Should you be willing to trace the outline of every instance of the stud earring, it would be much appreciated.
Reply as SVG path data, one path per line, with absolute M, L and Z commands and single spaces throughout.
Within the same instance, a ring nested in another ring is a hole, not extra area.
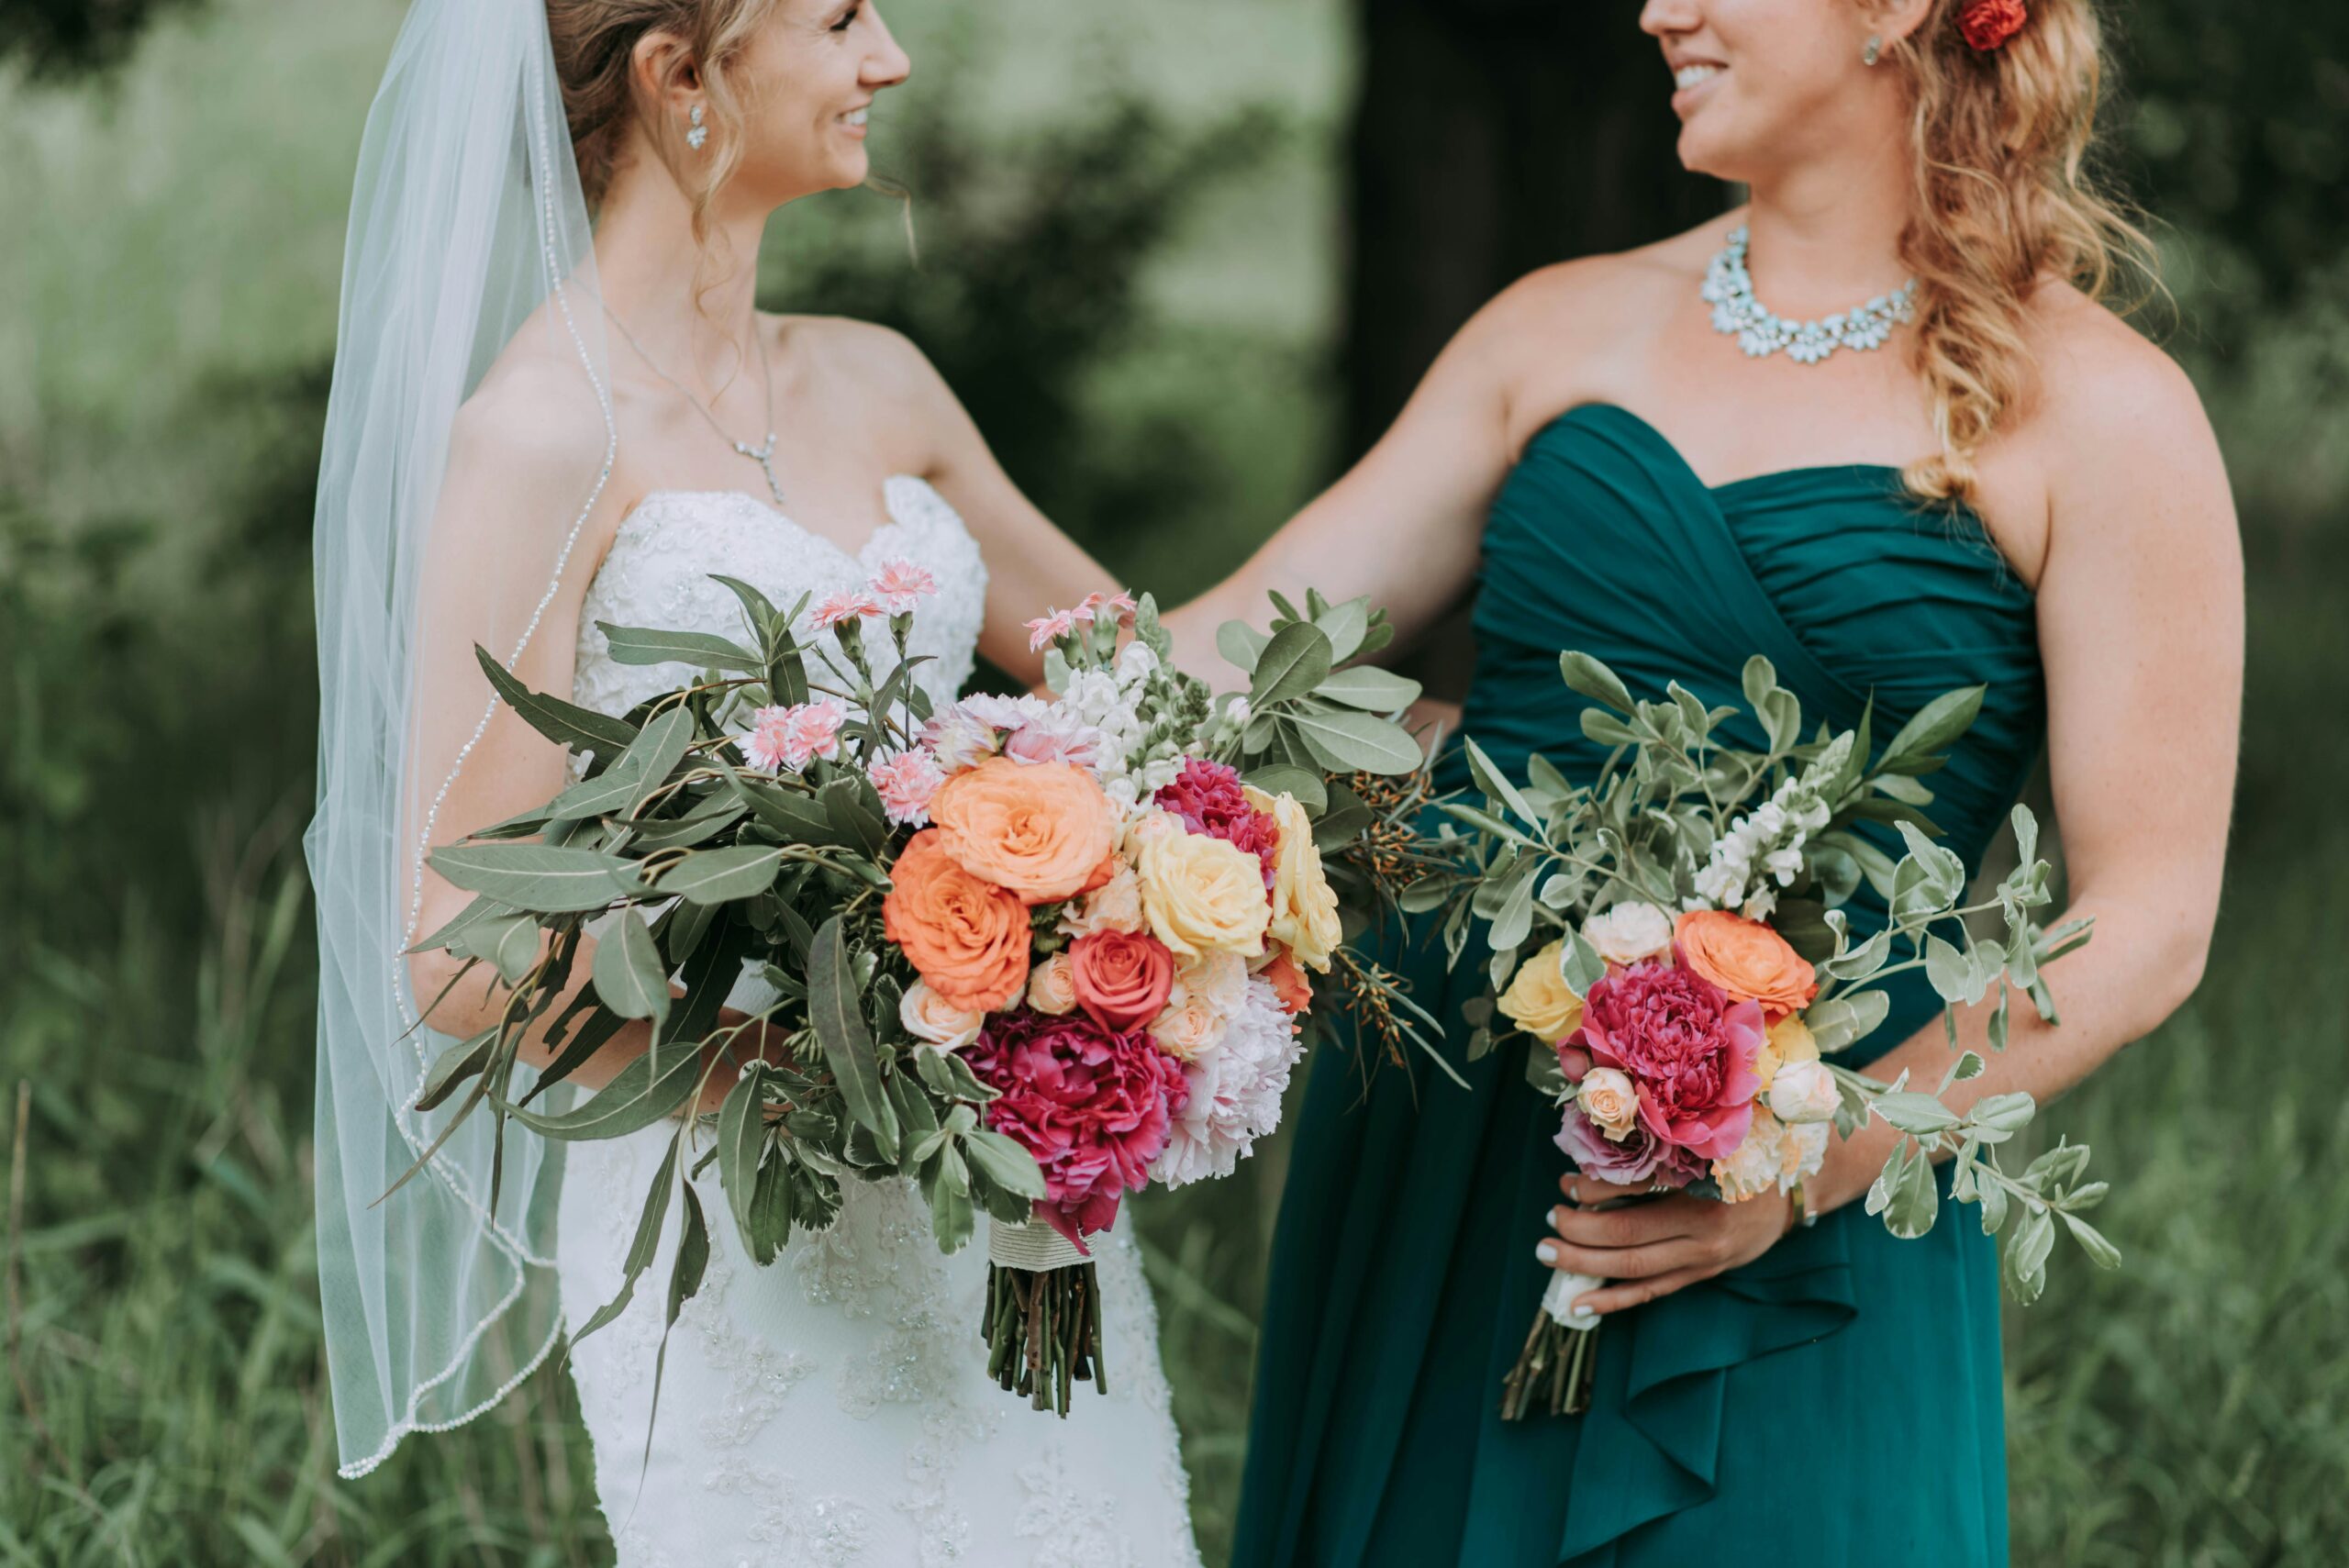
M 1871 35 L 1865 45 L 1862 57 L 1864 65 L 1869 67 L 1875 67 L 1881 59 L 1883 44 L 1879 35 Z
M 693 105 L 690 115 L 690 126 L 685 139 L 689 148 L 696 151 L 700 151 L 707 140 L 708 131 L 705 124 L 705 108 L 700 103 Z

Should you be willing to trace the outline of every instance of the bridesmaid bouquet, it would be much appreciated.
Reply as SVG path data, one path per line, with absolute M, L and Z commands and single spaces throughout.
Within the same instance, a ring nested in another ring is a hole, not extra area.
M 2117 1265 L 2118 1251 L 2080 1216 L 2103 1197 L 2104 1183 L 2083 1183 L 2088 1150 L 2066 1144 L 2009 1175 L 1997 1157 L 2036 1111 L 2029 1094 L 1992 1095 L 1960 1113 L 1941 1097 L 1985 1064 L 1964 1051 L 1934 1088 L 1877 1081 L 1831 1061 L 1887 1020 L 1888 979 L 1921 969 L 1941 998 L 1954 1049 L 1956 1008 L 1997 993 L 1988 1042 L 2004 1049 L 2012 991 L 2055 1021 L 2043 967 L 2088 939 L 2086 920 L 2042 930 L 2032 917 L 2053 899 L 2031 812 L 2013 809 L 2021 862 L 1984 902 L 1965 906 L 1965 872 L 1921 809 L 1932 797 L 1920 782 L 1979 712 L 1980 687 L 1937 698 L 1874 754 L 1869 723 L 1800 743 L 1800 707 L 1760 657 L 1746 665 L 1742 691 L 1767 740 L 1760 753 L 1720 746 L 1714 732 L 1736 709 L 1710 709 L 1675 684 L 1665 703 L 1636 702 L 1603 663 L 1570 651 L 1561 662 L 1566 684 L 1598 706 L 1583 714 L 1585 734 L 1617 750 L 1591 784 L 1575 786 L 1537 755 L 1520 789 L 1470 741 L 1467 757 L 1485 806 L 1441 805 L 1473 832 L 1466 870 L 1456 879 L 1433 878 L 1407 900 L 1420 908 L 1452 903 L 1446 933 L 1457 955 L 1472 912 L 1490 918 L 1491 983 L 1470 1055 L 1492 1049 L 1491 1011 L 1534 1042 L 1529 1073 L 1563 1109 L 1558 1142 L 1585 1175 L 1646 1193 L 1674 1189 L 1736 1204 L 1765 1193 L 1796 1194 L 1824 1160 L 1831 1127 L 1847 1138 L 1875 1117 L 1903 1134 L 1865 1205 L 1899 1238 L 1922 1236 L 1936 1221 L 1935 1156 L 1953 1155 L 1954 1195 L 1980 1204 L 1985 1232 L 2007 1231 L 2005 1276 L 2019 1299 L 2035 1299 L 2059 1220 L 2100 1265 Z M 1605 1281 L 1562 1272 L 1553 1278 L 1504 1391 L 1503 1417 L 1520 1419 L 1540 1398 L 1554 1412 L 1586 1407 L 1598 1320 L 1570 1304 Z M 1865 881 L 1887 902 L 1888 924 L 1857 941 L 1842 907 Z M 1856 828 L 1888 824 L 1905 851 L 1897 862 Z M 2003 934 L 1976 934 L 1964 922 L 1996 913 Z
M 747 636 L 603 626 L 615 660 L 702 672 L 618 718 L 530 691 L 477 650 L 501 699 L 573 755 L 574 782 L 547 803 L 430 853 L 435 871 L 474 900 L 415 951 L 441 950 L 494 972 L 505 995 L 495 1024 L 448 1048 L 418 1084 L 417 1108 L 454 1107 L 440 1140 L 477 1112 L 561 1141 L 618 1138 L 681 1116 L 638 1216 L 619 1294 L 573 1331 L 582 1339 L 617 1318 L 651 1266 L 673 1210 L 684 1227 L 663 1299 L 669 1325 L 697 1290 L 709 1255 L 707 1216 L 687 1175 L 713 1164 L 744 1250 L 760 1264 L 838 1215 L 844 1179 L 918 1183 L 942 1251 L 958 1251 L 987 1215 L 993 1261 L 985 1338 L 1003 1385 L 1065 1415 L 1071 1380 L 1099 1376 L 1099 1306 L 1083 1239 L 1108 1228 L 1124 1192 L 1228 1173 L 1272 1126 L 1317 992 L 1377 1004 L 1390 988 L 1383 973 L 1342 957 L 1343 903 L 1390 896 L 1383 875 L 1401 862 L 1379 814 L 1343 781 L 1419 779 L 1420 748 L 1387 717 L 1417 697 L 1414 684 L 1355 663 L 1392 636 L 1363 602 L 1283 612 L 1269 636 L 1235 624 L 1219 639 L 1252 673 L 1249 693 L 1220 697 L 1174 668 L 1151 600 L 1103 595 L 1031 624 L 1056 695 L 968 698 L 936 713 L 914 680 L 907 643 L 930 574 L 897 562 L 861 587 L 781 611 L 751 584 L 718 577 L 741 603 Z M 570 1109 L 542 1100 L 633 1019 L 651 1026 L 652 1048 Z M 524 1035 L 540 1029 L 554 1059 L 532 1079 L 518 1071 Z M 883 676 L 867 652 L 868 624 L 895 642 L 896 664 Z M 717 1083 L 731 1084 L 713 1121 L 687 1112 Z M 1415 785 L 1389 790 L 1408 812 Z

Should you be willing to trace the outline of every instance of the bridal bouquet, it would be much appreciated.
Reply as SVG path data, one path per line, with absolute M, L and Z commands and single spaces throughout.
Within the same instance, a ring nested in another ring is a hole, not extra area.
M 1855 730 L 1800 741 L 1800 708 L 1763 658 L 1746 665 L 1742 689 L 1767 740 L 1759 753 L 1720 745 L 1715 731 L 1736 709 L 1710 709 L 1675 684 L 1664 703 L 1640 702 L 1598 662 L 1570 651 L 1561 663 L 1567 684 L 1598 705 L 1582 717 L 1586 735 L 1617 749 L 1594 782 L 1577 786 L 1537 755 L 1519 788 L 1469 741 L 1471 771 L 1486 805 L 1442 804 L 1473 832 L 1468 869 L 1449 883 L 1434 877 L 1409 899 L 1423 908 L 1453 902 L 1447 929 L 1456 955 L 1471 913 L 1489 917 L 1492 984 L 1471 1055 L 1492 1049 L 1491 1011 L 1534 1042 L 1529 1071 L 1564 1112 L 1557 1141 L 1585 1175 L 1646 1192 L 1675 1189 L 1732 1203 L 1796 1191 L 1823 1162 L 1831 1128 L 1848 1138 L 1874 1117 L 1903 1134 L 1865 1201 L 1897 1237 L 1921 1236 L 1936 1220 L 1935 1157 L 1953 1155 L 1954 1195 L 1979 1203 L 1986 1232 L 2007 1231 L 2006 1278 L 2020 1299 L 2035 1298 L 2059 1220 L 2100 1264 L 2117 1264 L 2117 1251 L 2080 1217 L 2104 1195 L 2103 1183 L 2083 1184 L 2087 1149 L 2065 1145 L 2010 1175 L 1997 1154 L 2034 1116 L 2028 1094 L 1992 1095 L 1958 1112 L 1941 1096 L 1985 1066 L 1974 1051 L 1961 1053 L 1934 1089 L 1875 1080 L 1832 1061 L 1886 1021 L 1889 978 L 1921 969 L 1942 999 L 1953 1048 L 1956 1008 L 1997 993 L 1988 1041 L 2004 1049 L 2010 992 L 2021 990 L 2050 1023 L 2056 1014 L 2041 969 L 2087 939 L 2087 921 L 2042 929 L 2032 917 L 2053 898 L 2032 814 L 2014 808 L 2021 861 L 1987 900 L 1968 906 L 1959 857 L 1934 843 L 1924 776 L 1980 709 L 1979 687 L 1932 701 L 1876 755 L 1867 715 Z M 1553 1278 L 1504 1392 L 1503 1416 L 1520 1419 L 1541 1396 L 1553 1411 L 1585 1407 L 1598 1321 L 1570 1305 L 1605 1281 L 1563 1272 Z M 1886 927 L 1856 942 L 1842 907 L 1865 880 L 1888 903 Z M 1905 851 L 1897 862 L 1856 828 L 1889 824 Z M 1996 914 L 2000 935 L 1969 931 L 1966 920 Z
M 936 712 L 914 681 L 908 641 L 929 574 L 892 562 L 863 586 L 781 611 L 751 584 L 718 577 L 741 603 L 747 636 L 603 626 L 616 661 L 703 672 L 617 719 L 527 689 L 482 651 L 481 667 L 518 715 L 574 752 L 574 783 L 547 803 L 432 852 L 434 869 L 474 901 L 416 951 L 444 950 L 495 972 L 505 997 L 495 1025 L 451 1047 L 424 1076 L 417 1108 L 456 1107 L 440 1138 L 477 1112 L 559 1141 L 619 1138 L 688 1110 L 716 1084 L 729 1084 L 716 1118 L 681 1116 L 639 1215 L 619 1295 L 574 1330 L 593 1334 L 630 1301 L 674 1210 L 684 1229 L 664 1296 L 668 1322 L 697 1290 L 709 1253 L 707 1215 L 687 1174 L 713 1165 L 744 1248 L 759 1264 L 838 1215 L 843 1180 L 913 1179 L 944 1251 L 966 1245 L 983 1212 L 992 1233 L 987 1345 L 1003 1385 L 1065 1415 L 1071 1380 L 1101 1375 L 1099 1306 L 1084 1239 L 1108 1228 L 1125 1192 L 1228 1173 L 1274 1124 L 1316 993 L 1376 1005 L 1390 988 L 1383 973 L 1343 957 L 1344 904 L 1382 896 L 1407 851 L 1388 828 L 1411 811 L 1420 749 L 1390 717 L 1417 696 L 1415 684 L 1354 662 L 1392 636 L 1363 602 L 1283 611 L 1269 636 L 1234 623 L 1219 641 L 1252 675 L 1248 693 L 1219 696 L 1175 668 L 1151 601 L 1099 595 L 1031 625 L 1056 695 L 968 698 Z M 558 1111 L 540 1100 L 634 1019 L 651 1026 L 652 1046 L 578 1106 Z M 517 1069 L 525 1034 L 541 1032 L 553 1059 L 526 1088 Z M 880 675 L 866 643 L 885 628 L 896 662 Z

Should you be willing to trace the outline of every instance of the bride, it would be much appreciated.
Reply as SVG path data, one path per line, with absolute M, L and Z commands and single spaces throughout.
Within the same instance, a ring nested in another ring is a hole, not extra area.
M 768 216 L 796 197 L 865 182 L 867 112 L 910 64 L 867 0 L 417 0 L 371 117 L 358 175 L 317 526 L 323 712 L 318 813 L 307 840 L 323 944 L 317 1176 L 321 1282 L 344 1475 L 365 1474 L 410 1433 L 451 1429 L 490 1408 L 621 1287 L 625 1245 L 664 1129 L 559 1153 L 518 1135 L 495 1171 L 484 1118 L 434 1149 L 443 1121 L 412 1106 L 424 1064 L 493 1016 L 485 985 L 469 980 L 417 1018 L 454 976 L 446 954 L 401 955 L 467 902 L 425 866 L 424 852 L 544 800 L 562 783 L 562 753 L 491 696 L 475 646 L 536 689 L 617 716 L 690 672 L 616 662 L 597 622 L 736 632 L 734 601 L 708 574 L 745 578 L 779 605 L 854 585 L 900 562 L 936 584 L 915 634 L 920 684 L 948 701 L 980 653 L 1025 681 L 1041 676 L 1019 621 L 1106 583 L 1105 573 L 1017 492 L 946 385 L 910 343 L 873 325 L 755 311 L 756 259 Z M 760 1270 L 716 1227 L 707 1279 L 662 1346 L 664 1305 L 649 1290 L 570 1356 L 620 1564 L 1196 1563 L 1184 1478 L 1138 1252 L 1123 1236 L 1102 1247 L 1109 1388 L 1063 1422 L 1035 1415 L 986 1381 L 975 1331 L 986 1263 L 975 1249 L 942 1257 L 903 1184 L 852 1184 L 836 1226 Z M 593 1088 L 650 1044 L 638 1023 L 574 1076 Z M 427 1175 L 375 1201 L 428 1152 Z

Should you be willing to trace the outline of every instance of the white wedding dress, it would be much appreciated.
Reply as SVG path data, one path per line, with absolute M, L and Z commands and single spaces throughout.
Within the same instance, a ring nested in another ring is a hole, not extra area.
M 647 1461 L 663 1290 L 679 1229 L 673 1216 L 659 1256 L 625 1314 L 574 1348 L 570 1362 L 594 1448 L 596 1487 L 624 1568 L 941 1568 L 947 1564 L 1033 1564 L 1040 1568 L 1197 1568 L 1185 1476 L 1140 1255 L 1124 1227 L 1097 1245 L 1110 1394 L 1080 1389 L 1068 1420 L 1035 1411 L 986 1379 L 978 1329 L 986 1265 L 983 1243 L 941 1256 L 918 1195 L 904 1183 L 849 1184 L 838 1222 L 821 1237 L 802 1233 L 764 1270 L 743 1254 L 713 1170 L 697 1183 L 710 1223 L 711 1256 L 705 1281 L 672 1331 Z M 940 591 L 918 617 L 912 651 L 934 657 L 916 676 L 934 702 L 949 702 L 971 671 L 984 608 L 985 568 L 960 517 L 927 483 L 899 476 L 885 485 L 887 521 L 855 557 L 745 494 L 674 491 L 652 494 L 624 520 L 584 598 L 574 700 L 612 715 L 685 680 L 685 669 L 617 665 L 596 621 L 740 635 L 738 601 L 707 574 L 720 572 L 757 584 L 778 606 L 860 584 L 883 560 L 906 559 L 933 573 Z M 578 1324 L 618 1293 L 636 1214 L 674 1128 L 661 1125 L 618 1140 L 569 1145 L 559 1217 L 558 1262 L 564 1314 Z

